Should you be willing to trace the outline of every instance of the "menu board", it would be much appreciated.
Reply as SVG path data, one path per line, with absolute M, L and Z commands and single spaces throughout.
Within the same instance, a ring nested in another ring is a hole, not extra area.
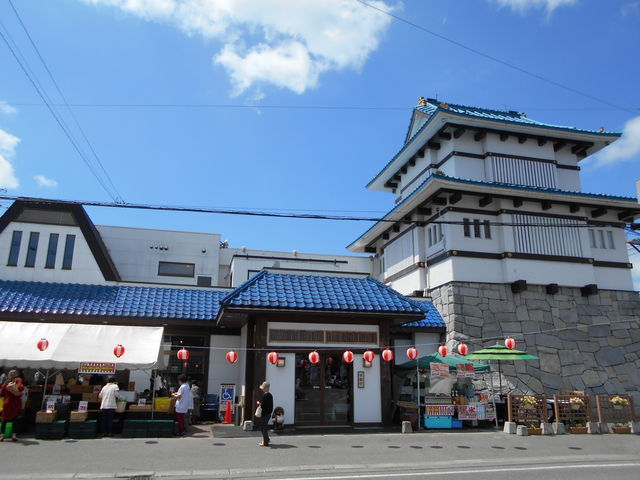
M 456 369 L 457 377 L 460 378 L 466 377 L 470 378 L 474 378 L 475 376 L 475 372 L 473 364 L 469 363 L 465 364 L 458 364 L 456 365 Z
M 455 412 L 455 405 L 425 405 L 425 414 L 428 416 L 453 416 Z
M 449 377 L 449 365 L 444 363 L 433 363 L 433 361 L 430 365 L 430 377 Z
M 477 408 L 477 404 L 471 404 L 467 405 L 457 405 L 458 411 L 458 420 L 477 420 L 478 418 Z

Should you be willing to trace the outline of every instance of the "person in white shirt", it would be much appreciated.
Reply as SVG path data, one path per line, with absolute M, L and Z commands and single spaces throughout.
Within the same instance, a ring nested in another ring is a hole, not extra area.
M 190 388 L 185 375 L 182 374 L 177 376 L 180 386 L 177 392 L 172 393 L 172 397 L 176 399 L 175 409 L 176 415 L 176 419 L 178 423 L 178 436 L 184 436 L 185 432 L 185 415 L 189 410 L 191 398 Z
M 109 377 L 105 386 L 101 390 L 98 396 L 101 400 L 101 404 L 100 408 L 102 412 L 102 432 L 104 436 L 112 436 L 112 431 L 113 421 L 116 409 L 116 403 L 118 396 L 117 392 L 119 389 L 115 377 Z

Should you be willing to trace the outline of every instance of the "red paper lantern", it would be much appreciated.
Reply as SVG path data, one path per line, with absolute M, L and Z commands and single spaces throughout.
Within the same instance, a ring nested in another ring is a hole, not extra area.
M 353 358 L 353 353 L 350 351 L 348 350 L 343 353 L 343 361 L 348 364 L 353 362 L 354 356 Z
M 333 357 L 327 357 L 325 361 L 326 365 L 329 366 L 333 365 L 334 360 Z
M 389 362 L 393 360 L 394 358 L 394 354 L 392 350 L 388 348 L 382 352 L 382 356 L 383 360 Z
M 190 355 L 189 351 L 185 348 L 181 348 L 177 353 L 177 358 L 180 360 L 185 361 L 189 359 Z
M 37 348 L 41 351 L 43 351 L 47 349 L 49 345 L 48 339 L 42 338 L 38 341 L 37 346 Z
M 125 348 L 120 344 L 119 344 L 114 348 L 113 352 L 116 357 L 119 358 L 125 353 Z
M 238 353 L 235 351 L 231 350 L 226 353 L 226 358 L 229 363 L 236 363 L 238 359 Z
M 511 337 L 507 337 L 505 340 L 505 345 L 508 349 L 512 350 L 515 349 L 516 345 L 516 341 L 512 338 Z
M 312 351 L 308 356 L 309 362 L 315 365 L 319 363 L 320 357 L 319 353 L 316 351 Z
M 418 350 L 414 347 L 410 347 L 407 351 L 406 353 L 408 358 L 411 360 L 415 360 L 418 356 Z
M 462 343 L 460 344 L 459 344 L 457 348 L 460 355 L 465 356 L 468 354 L 468 347 L 466 344 Z
M 308 364 L 308 363 L 306 359 L 302 359 L 301 361 L 300 359 L 300 366 L 303 368 L 307 368 Z
M 267 357 L 269 362 L 274 365 L 278 363 L 279 358 L 279 354 L 276 352 L 270 352 Z
M 439 353 L 441 357 L 446 357 L 448 352 L 446 345 L 440 345 L 438 348 L 438 353 Z
M 373 351 L 369 350 L 368 350 L 364 352 L 363 356 L 364 360 L 370 363 L 371 363 L 374 361 L 375 355 Z

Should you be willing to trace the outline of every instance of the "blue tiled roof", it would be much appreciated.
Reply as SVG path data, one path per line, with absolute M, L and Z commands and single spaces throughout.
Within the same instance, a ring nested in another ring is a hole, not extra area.
M 179 289 L 144 287 L 92 285 L 11 281 L 0 281 L 0 312 L 17 313 L 54 314 L 131 317 L 164 318 L 198 320 L 214 320 L 219 312 L 219 300 L 229 292 L 200 289 Z
M 431 301 L 412 299 L 422 310 L 425 314 L 425 318 L 421 320 L 411 322 L 402 325 L 402 327 L 429 327 L 446 328 L 445 322 L 439 312 Z
M 394 212 L 425 188 L 434 179 L 440 179 L 465 184 L 478 185 L 508 189 L 537 192 L 542 192 L 599 199 L 625 201 L 637 204 L 639 199 L 633 197 L 621 196 L 565 190 L 547 187 L 525 186 L 521 185 L 497 182 L 487 182 L 468 179 L 461 179 L 440 174 L 432 173 L 406 197 L 382 217 L 383 220 L 391 219 Z M 377 226 L 381 222 L 377 222 L 365 232 L 347 246 L 348 248 L 365 236 Z M 634 205 L 629 205 L 630 208 Z
M 262 308 L 295 309 L 385 313 L 423 313 L 421 307 L 409 299 L 376 280 L 369 278 L 360 278 L 296 275 L 275 274 L 262 271 L 222 300 L 223 306 Z
M 603 132 L 579 129 L 573 127 L 553 125 L 537 121 L 529 118 L 523 113 L 512 111 L 506 111 L 496 110 L 453 104 L 448 104 L 432 99 L 428 99 L 426 106 L 416 106 L 414 109 L 431 116 L 403 146 L 400 150 L 367 185 L 367 188 L 374 183 L 385 171 L 405 150 L 411 143 L 411 141 L 427 128 L 434 119 L 439 111 L 461 115 L 469 117 L 513 124 L 531 126 L 561 131 L 599 135 L 605 137 L 618 137 L 622 134 L 618 132 Z

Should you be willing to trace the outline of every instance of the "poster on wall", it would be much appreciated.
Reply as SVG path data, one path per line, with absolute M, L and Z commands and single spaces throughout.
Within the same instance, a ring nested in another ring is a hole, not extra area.
M 455 407 L 452 405 L 425 405 L 425 414 L 428 416 L 453 416 L 455 412 Z
M 470 404 L 468 405 L 457 405 L 458 413 L 458 420 L 478 420 L 478 415 L 477 411 L 476 404 Z
M 227 402 L 231 401 L 232 406 L 235 400 L 235 384 L 220 384 L 219 407 L 219 412 L 225 412 L 227 407 Z
M 81 362 L 78 371 L 78 375 L 89 374 L 110 375 L 114 375 L 116 372 L 116 364 L 107 362 Z
M 430 377 L 449 377 L 449 365 L 444 363 L 433 363 L 433 361 L 430 365 Z
M 473 364 L 468 363 L 466 364 L 460 364 L 456 365 L 456 373 L 458 378 L 468 377 L 469 378 L 475 378 L 475 373 Z

